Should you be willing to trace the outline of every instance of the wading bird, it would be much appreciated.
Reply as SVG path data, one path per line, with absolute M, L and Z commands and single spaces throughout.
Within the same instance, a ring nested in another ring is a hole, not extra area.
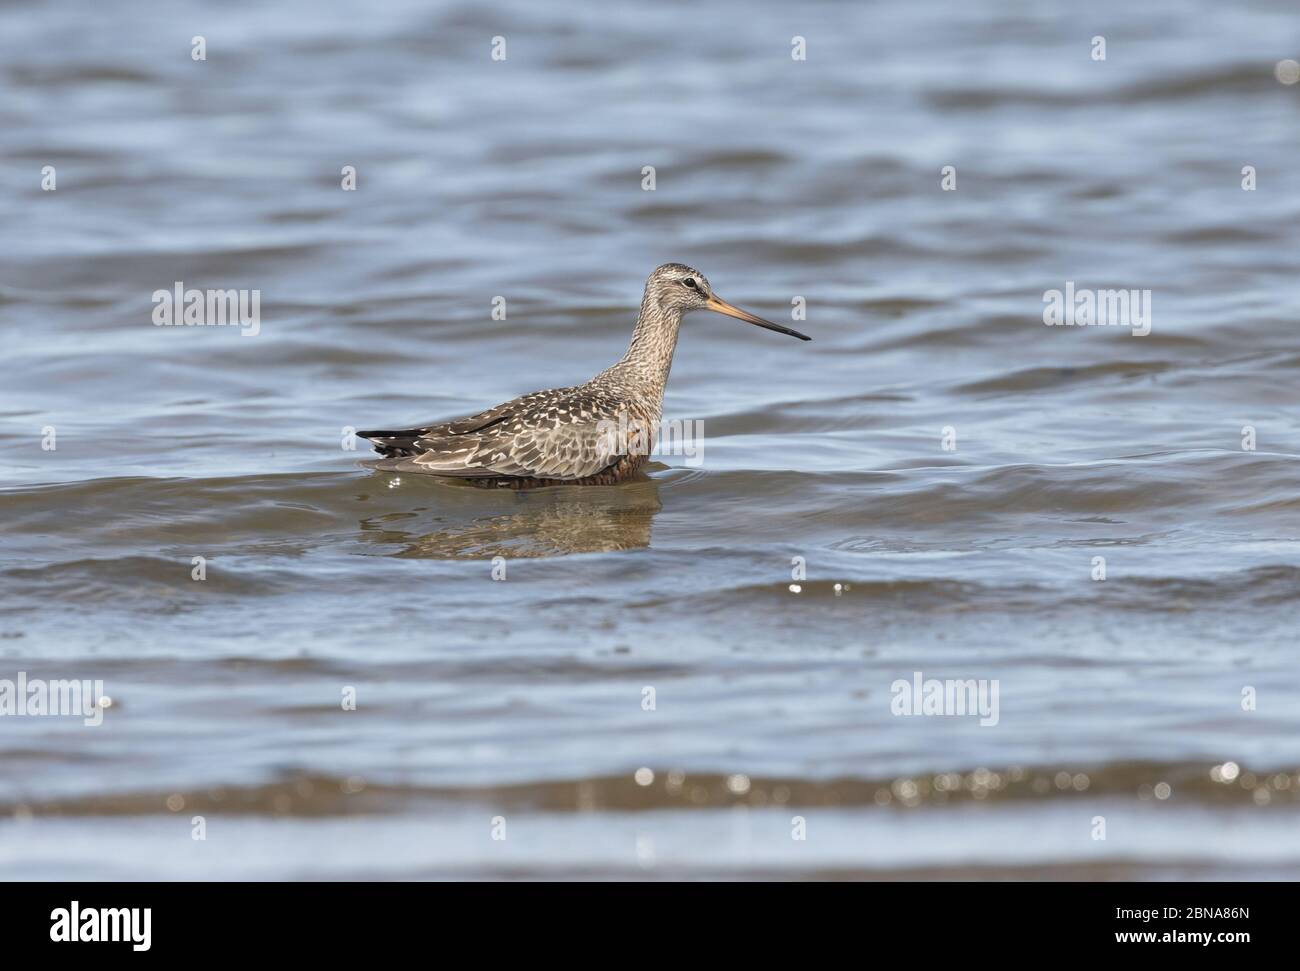
M 384 458 L 372 464 L 380 470 L 459 478 L 481 486 L 524 488 L 555 485 L 611 485 L 631 477 L 648 458 L 662 410 L 663 395 L 684 314 L 704 308 L 806 341 L 810 337 L 753 315 L 717 298 L 705 276 L 684 264 L 670 263 L 658 267 L 648 278 L 630 346 L 623 358 L 584 384 L 533 392 L 470 416 L 405 430 L 360 432 Z

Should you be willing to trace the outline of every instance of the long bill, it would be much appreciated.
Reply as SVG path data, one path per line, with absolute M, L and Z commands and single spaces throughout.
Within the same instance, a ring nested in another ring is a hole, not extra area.
M 712 311 L 748 322 L 752 324 L 806 341 L 812 340 L 809 336 L 779 324 L 771 322 L 732 305 L 715 296 L 710 296 L 706 302 L 705 308 Z

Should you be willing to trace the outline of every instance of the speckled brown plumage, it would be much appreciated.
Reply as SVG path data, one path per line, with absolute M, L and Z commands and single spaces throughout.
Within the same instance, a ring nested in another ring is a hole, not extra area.
M 480 487 L 491 488 L 526 489 L 565 485 L 614 485 L 631 477 L 645 464 L 647 456 L 625 456 L 612 466 L 602 472 L 578 479 L 499 477 L 480 479 L 466 479 L 467 482 Z
M 582 385 L 533 392 L 474 415 L 405 430 L 360 432 L 384 458 L 372 464 L 382 470 L 453 477 L 481 486 L 519 489 L 555 485 L 613 485 L 635 474 L 652 452 L 665 388 L 684 313 L 697 309 L 710 309 L 806 340 L 804 335 L 741 311 L 716 297 L 702 274 L 682 264 L 671 263 L 658 267 L 648 279 L 632 339 L 625 357 Z

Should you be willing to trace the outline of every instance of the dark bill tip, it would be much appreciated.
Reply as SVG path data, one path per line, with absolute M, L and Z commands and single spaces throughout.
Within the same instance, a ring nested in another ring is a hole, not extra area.
M 766 320 L 732 305 L 715 296 L 710 296 L 706 304 L 707 309 L 748 322 L 755 325 L 805 341 L 812 341 L 809 336 L 780 324 Z

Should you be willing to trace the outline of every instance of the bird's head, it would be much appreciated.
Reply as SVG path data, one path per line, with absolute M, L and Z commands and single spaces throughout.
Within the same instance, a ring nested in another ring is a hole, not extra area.
M 806 341 L 812 338 L 794 330 L 766 320 L 732 305 L 715 295 L 708 280 L 698 271 L 681 263 L 666 263 L 655 269 L 647 280 L 645 300 L 659 309 L 684 314 L 694 310 L 705 309 L 735 318 Z

